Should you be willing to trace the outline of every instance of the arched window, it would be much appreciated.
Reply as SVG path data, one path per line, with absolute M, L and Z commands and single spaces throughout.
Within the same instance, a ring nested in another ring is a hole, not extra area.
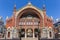
M 10 36 L 10 32 L 8 32 L 8 39 Z
M 28 30 L 27 28 L 27 37 L 33 37 L 33 31 L 30 27 Z
M 25 37 L 25 29 L 21 29 L 21 37 Z
M 51 31 L 49 32 L 50 38 L 52 36 L 51 33 L 52 35 Z
M 38 37 L 38 29 L 37 28 L 35 29 L 34 30 L 35 37 Z

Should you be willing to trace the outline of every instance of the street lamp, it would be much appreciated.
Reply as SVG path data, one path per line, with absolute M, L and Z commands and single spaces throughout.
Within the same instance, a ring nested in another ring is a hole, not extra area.
M 40 31 L 39 26 L 40 22 L 38 22 L 38 40 L 40 40 Z
M 21 40 L 21 27 L 19 31 L 19 36 L 20 40 Z

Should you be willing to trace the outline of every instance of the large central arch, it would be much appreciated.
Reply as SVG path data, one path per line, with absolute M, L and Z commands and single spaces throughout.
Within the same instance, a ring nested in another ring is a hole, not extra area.
M 28 6 L 23 7 L 21 10 L 17 11 L 15 16 L 17 17 L 19 14 L 22 14 L 20 13 L 27 9 L 32 9 L 36 11 L 37 12 L 39 13 L 37 15 L 40 17 L 44 18 L 44 15 L 42 10 L 40 10 L 37 8 L 31 5 L 32 6 L 26 5 Z M 41 15 L 38 15 L 39 14 Z
M 15 13 L 17 14 L 15 15 L 17 19 L 16 21 L 19 22 L 19 18 L 25 13 L 26 14 L 25 12 L 29 11 L 34 12 L 35 12 L 35 13 L 39 18 L 41 20 L 41 24 L 43 27 L 44 23 L 44 16 L 43 11 L 40 10 L 33 6 L 28 6 L 28 5 L 22 8 L 22 9 Z
M 43 24 L 43 16 L 41 15 L 41 13 L 38 12 L 37 10 L 31 8 L 28 8 L 21 11 L 20 13 L 18 14 L 17 19 L 18 19 L 18 23 L 21 17 L 23 16 L 23 14 L 25 15 L 25 14 L 27 14 L 26 12 L 32 12 L 32 14 L 34 14 L 37 15 L 38 18 L 39 18 L 40 21 L 41 21 L 41 26 Z M 34 12 L 34 13 L 33 13 Z
M 17 18 L 21 17 L 25 12 L 26 15 L 26 12 L 30 11 L 28 12 L 33 12 L 40 18 L 38 19 L 43 19 L 43 16 L 41 15 L 42 14 L 37 11 L 37 10 L 30 8 L 28 8 L 23 10 L 18 14 Z
M 19 25 L 19 21 L 20 23 L 22 22 L 20 21 L 22 17 L 23 16 L 29 13 L 28 12 L 31 12 L 31 15 L 35 15 L 39 20 L 40 23 L 38 23 L 38 25 L 36 26 L 36 28 L 39 26 L 39 27 L 43 27 L 44 24 L 44 15 L 42 10 L 37 9 L 37 8 L 31 5 L 28 5 L 24 7 L 22 9 L 16 12 L 15 18 L 16 17 L 15 23 L 16 22 L 16 25 L 18 27 L 19 26 L 25 29 L 25 34 L 26 34 L 26 31 L 29 27 L 26 25 L 25 26 L 21 26 Z M 32 28 L 32 26 L 30 26 L 30 28 L 33 30 L 34 33 L 34 29 L 36 29 L 34 27 Z M 26 24 L 27 22 L 25 22 Z M 33 33 L 33 34 L 35 34 Z M 34 23 L 34 22 L 33 22 Z M 34 26 L 35 26 L 35 25 Z M 26 36 L 26 35 L 25 35 Z

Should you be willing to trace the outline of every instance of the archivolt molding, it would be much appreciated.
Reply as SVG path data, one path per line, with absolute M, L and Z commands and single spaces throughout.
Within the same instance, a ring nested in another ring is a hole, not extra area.
M 29 8 L 34 9 L 40 13 L 43 19 L 44 17 L 43 11 L 38 9 L 35 7 L 31 5 L 28 5 L 24 7 L 18 11 L 17 11 L 15 16 L 17 17 L 20 12 L 24 10 Z
M 44 15 L 42 10 L 40 10 L 32 5 L 28 5 L 24 7 L 23 8 L 16 12 L 15 17 L 17 18 L 20 12 L 21 12 L 26 9 L 30 8 L 35 10 L 39 13 L 40 13 L 41 16 L 43 20 L 43 27 L 44 25 Z

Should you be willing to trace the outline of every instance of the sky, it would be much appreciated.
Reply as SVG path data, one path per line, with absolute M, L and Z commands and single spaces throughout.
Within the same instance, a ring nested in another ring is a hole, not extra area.
M 6 21 L 6 17 L 8 17 L 6 16 L 11 17 L 13 13 L 14 4 L 16 4 L 16 9 L 18 10 L 22 8 L 23 7 L 29 3 L 27 2 L 31 2 L 32 4 L 33 5 L 42 10 L 42 5 L 45 4 L 46 6 L 46 13 L 49 17 L 52 16 L 54 20 L 58 18 L 60 18 L 60 0 L 44 0 L 46 2 L 43 2 L 43 0 L 4 0 L 0 0 L 0 16 L 2 16 L 5 23 Z

